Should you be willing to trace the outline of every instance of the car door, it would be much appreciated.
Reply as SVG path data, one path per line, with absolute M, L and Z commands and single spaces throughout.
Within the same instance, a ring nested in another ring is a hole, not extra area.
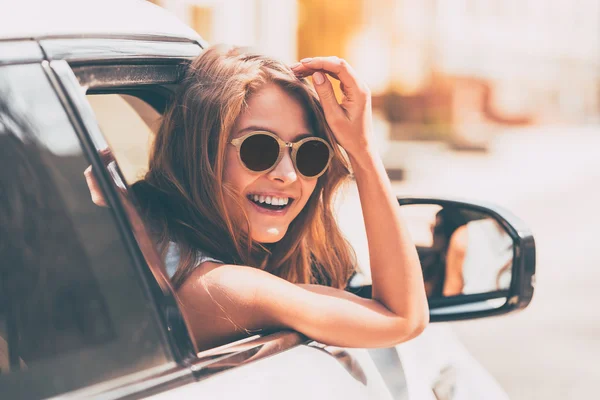
M 182 384 L 193 379 L 189 369 L 181 369 L 167 335 L 167 328 L 158 311 L 130 232 L 115 209 L 97 207 L 91 201 L 82 171 L 90 162 L 89 154 L 53 86 L 53 75 L 45 61 L 32 59 L 28 64 L 0 65 L 0 369 L 0 393 L 2 398 L 45 398 L 58 395 L 77 397 L 92 396 L 110 389 L 123 388 L 125 383 L 144 381 L 160 376 L 175 376 Z M 132 391 L 126 388 L 113 393 L 113 397 L 126 395 Z
M 181 77 L 182 70 L 193 54 L 201 51 L 192 44 L 171 42 L 154 47 L 145 42 L 137 47 L 128 42 L 126 50 L 116 41 L 78 41 L 77 47 L 71 47 L 64 41 L 48 41 L 42 42 L 45 53 L 54 59 L 50 63 L 56 89 L 62 94 L 64 106 L 68 109 L 75 126 L 90 152 L 91 162 L 110 206 L 120 213 L 132 231 L 147 269 L 154 270 L 149 275 L 161 281 L 160 266 L 152 265 L 157 251 L 146 246 L 148 239 L 143 229 L 136 231 L 135 226 L 142 220 L 130 201 L 127 186 L 143 175 L 148 149 L 162 112 Z M 183 323 L 168 325 L 168 335 L 179 363 L 187 366 L 195 379 L 194 384 L 180 379 L 171 382 L 165 377 L 162 383 L 146 387 L 139 395 L 153 394 L 159 398 L 174 395 L 185 397 L 199 395 L 221 398 L 237 398 L 243 394 L 244 398 L 345 398 L 354 399 L 391 398 L 390 392 L 370 354 L 365 350 L 348 350 L 323 347 L 294 332 L 280 332 L 265 336 L 256 336 L 215 349 L 190 356 L 190 340 Z M 182 318 L 175 307 L 169 311 L 176 321 Z M 111 160 L 101 160 L 100 154 L 104 154 L 110 149 Z M 169 292 L 168 285 L 160 284 L 163 291 Z M 163 309 L 162 320 L 170 323 Z M 100 46 L 102 52 L 95 51 L 94 45 Z M 165 296 L 155 290 L 155 296 Z

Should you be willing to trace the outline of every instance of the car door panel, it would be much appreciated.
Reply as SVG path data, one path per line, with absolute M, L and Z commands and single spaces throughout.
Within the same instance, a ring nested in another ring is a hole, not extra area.
M 459 341 L 449 325 L 445 324 L 430 325 L 419 337 L 397 346 L 398 351 L 406 376 L 408 395 L 410 399 L 452 399 L 457 400 L 478 399 L 507 400 L 508 397 L 499 384 L 470 354 Z
M 179 398 L 203 397 L 214 399 L 243 399 L 247 400 L 284 399 L 344 399 L 351 400 L 374 399 L 392 399 L 375 365 L 366 350 L 358 349 L 343 350 L 344 357 L 351 362 L 341 361 L 326 349 L 309 345 L 300 345 L 276 355 L 234 368 L 196 383 L 183 386 L 149 398 L 157 400 Z

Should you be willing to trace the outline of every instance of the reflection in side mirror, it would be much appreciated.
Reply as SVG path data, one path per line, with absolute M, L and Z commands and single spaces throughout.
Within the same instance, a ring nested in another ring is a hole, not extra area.
M 509 313 L 527 307 L 533 297 L 536 260 L 535 242 L 530 230 L 521 220 L 508 211 L 490 204 L 435 198 L 414 198 L 398 197 L 398 202 L 412 238 L 417 248 L 422 267 L 429 306 L 431 322 L 449 321 L 478 318 Z M 341 222 L 353 222 L 346 226 L 355 249 L 359 260 L 359 270 L 350 281 L 347 290 L 363 297 L 370 298 L 372 294 L 368 261 L 368 251 L 356 245 L 367 238 L 363 231 L 356 229 L 354 215 L 350 215 Z
M 456 296 L 462 294 L 475 294 L 509 289 L 511 280 L 514 249 L 514 242 L 506 230 L 497 220 L 482 212 L 471 210 L 458 206 L 444 206 L 429 204 L 405 205 L 402 210 L 420 257 L 428 298 Z
M 422 267 L 432 322 L 474 318 L 502 314 L 527 307 L 532 297 L 535 272 L 535 243 L 533 237 L 525 224 L 509 212 L 495 206 L 441 199 L 398 198 L 404 218 L 417 249 Z

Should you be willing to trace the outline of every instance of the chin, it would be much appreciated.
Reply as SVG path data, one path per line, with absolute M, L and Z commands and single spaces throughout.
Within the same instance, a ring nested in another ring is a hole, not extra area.
M 265 229 L 261 229 L 259 232 L 252 231 L 252 239 L 257 242 L 262 243 L 276 243 L 280 241 L 285 235 L 288 229 L 276 228 L 269 228 Z

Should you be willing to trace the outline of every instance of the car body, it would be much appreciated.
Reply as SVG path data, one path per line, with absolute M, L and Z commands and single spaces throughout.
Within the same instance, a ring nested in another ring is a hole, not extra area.
M 60 232 L 74 249 L 65 246 L 65 255 L 79 254 L 80 263 L 72 266 L 75 275 L 67 289 L 57 282 L 58 291 L 71 290 L 70 304 L 81 304 L 82 313 L 93 313 L 91 333 L 77 345 L 65 344 L 64 355 L 55 349 L 15 374 L 0 374 L 0 392 L 16 398 L 46 397 L 157 398 L 187 397 L 265 399 L 285 398 L 362 399 L 447 399 L 471 398 L 502 399 L 507 397 L 492 377 L 472 358 L 445 324 L 431 325 L 420 337 L 391 349 L 341 349 L 321 345 L 297 333 L 285 331 L 259 335 L 196 354 L 172 288 L 160 272 L 163 264 L 152 244 L 127 189 L 136 172 L 129 173 L 119 160 L 139 144 L 139 137 L 106 136 L 111 123 L 125 125 L 125 120 L 111 121 L 110 114 L 101 117 L 98 103 L 117 94 L 134 110 L 140 110 L 138 100 L 143 102 L 149 114 L 162 112 L 189 59 L 199 55 L 207 44 L 193 31 L 156 6 L 142 1 L 79 2 L 75 1 L 36 2 L 26 1 L 0 5 L 0 95 L 31 125 L 36 137 L 23 143 L 33 142 L 46 171 L 39 171 L 39 181 L 51 182 L 44 192 L 47 199 L 55 197 L 71 227 Z M 110 208 L 92 205 L 82 171 L 91 163 Z M 124 149 L 115 153 L 116 162 L 103 160 L 99 153 L 110 146 Z M 0 337 L 9 324 L 0 325 Z

